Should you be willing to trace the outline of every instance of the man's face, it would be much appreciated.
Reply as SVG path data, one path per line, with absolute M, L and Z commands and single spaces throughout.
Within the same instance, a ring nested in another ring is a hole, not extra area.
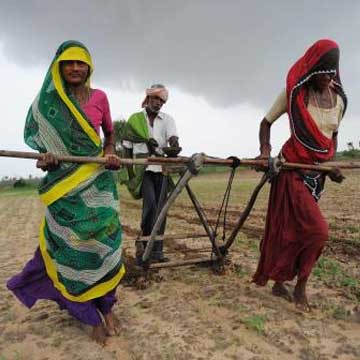
M 89 71 L 89 66 L 85 63 L 81 61 L 71 60 L 67 61 L 61 61 L 60 66 L 62 76 L 66 83 L 70 85 L 77 86 L 81 85 L 85 83 L 88 77 Z
M 153 113 L 158 113 L 164 104 L 165 102 L 160 97 L 155 95 L 156 96 L 149 96 L 148 101 L 147 108 Z

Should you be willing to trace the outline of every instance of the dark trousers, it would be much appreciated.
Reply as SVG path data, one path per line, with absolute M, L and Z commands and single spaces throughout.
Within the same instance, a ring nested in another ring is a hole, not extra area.
M 157 218 L 166 199 L 166 187 L 163 191 L 162 200 L 161 197 L 161 190 L 163 185 L 167 186 L 167 178 L 160 173 L 149 171 L 145 171 L 141 190 L 143 201 L 141 228 L 143 236 L 148 236 L 150 235 Z M 154 242 L 152 258 L 156 258 L 163 255 L 163 240 L 158 240 Z M 165 230 L 166 220 L 165 218 L 157 235 L 163 235 Z M 145 247 L 147 242 L 143 241 Z

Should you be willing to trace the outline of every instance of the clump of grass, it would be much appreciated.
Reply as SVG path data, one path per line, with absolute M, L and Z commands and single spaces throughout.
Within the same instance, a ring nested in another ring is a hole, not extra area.
M 351 291 L 351 293 L 355 295 L 359 302 L 360 300 L 360 281 L 345 272 L 337 261 L 323 256 L 318 261 L 317 265 L 313 271 L 314 276 L 323 281 L 326 285 L 344 288 Z
M 333 318 L 337 319 L 338 320 L 346 320 L 348 314 L 345 308 L 341 306 L 337 306 L 333 309 L 332 314 Z
M 359 285 L 359 281 L 356 279 L 352 277 L 348 276 L 345 275 L 340 281 L 340 285 L 343 286 L 351 288 L 357 288 Z
M 351 225 L 347 227 L 346 228 L 346 229 L 348 232 L 356 234 L 360 234 L 360 225 Z
M 349 276 L 342 268 L 338 261 L 322 256 L 318 262 L 313 272 L 314 275 L 325 282 L 330 284 L 340 286 L 355 287 L 359 286 L 359 281 L 351 276 Z
M 253 240 L 253 239 L 248 241 L 248 246 L 251 250 L 257 254 L 260 252 L 259 247 L 259 241 L 257 240 Z
M 263 335 L 265 328 L 266 317 L 262 315 L 253 315 L 253 316 L 242 318 L 241 321 L 249 328 Z
M 313 274 L 317 277 L 322 280 L 335 280 L 341 276 L 342 275 L 342 271 L 340 266 L 338 262 L 334 260 L 325 257 L 321 257 L 318 262 L 317 265 L 313 271 Z
M 248 274 L 248 272 L 242 265 L 234 263 L 231 267 L 232 272 L 236 274 L 237 276 L 242 277 L 247 276 Z

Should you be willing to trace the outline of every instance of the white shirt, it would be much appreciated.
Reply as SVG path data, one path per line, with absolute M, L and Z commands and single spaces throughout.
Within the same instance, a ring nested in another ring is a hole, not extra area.
M 144 108 L 143 112 L 147 122 L 149 133 L 149 137 L 154 139 L 158 142 L 159 146 L 156 150 L 161 154 L 163 154 L 162 148 L 168 146 L 168 142 L 171 137 L 176 136 L 177 138 L 177 131 L 174 119 L 169 115 L 163 112 L 159 112 L 153 122 L 153 127 L 150 126 L 150 122 L 146 111 Z M 133 155 L 139 154 L 143 154 L 148 153 L 148 148 L 146 143 L 133 143 L 124 139 L 123 144 L 124 148 L 133 149 Z M 145 171 L 161 172 L 162 169 L 161 165 L 148 165 Z

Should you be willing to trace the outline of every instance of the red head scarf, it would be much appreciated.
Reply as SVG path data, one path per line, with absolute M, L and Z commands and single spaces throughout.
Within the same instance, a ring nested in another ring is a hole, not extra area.
M 308 90 L 308 83 L 315 74 L 328 73 L 334 74 L 334 78 L 333 82 L 335 91 L 342 97 L 346 109 L 347 102 L 346 97 L 341 84 L 339 72 L 339 46 L 332 40 L 323 39 L 315 42 L 297 62 L 290 68 L 287 78 L 287 91 L 288 111 L 291 128 L 291 137 L 282 148 L 282 152 L 288 162 L 301 162 L 310 163 L 326 161 L 333 157 L 334 151 L 333 140 L 326 137 L 320 130 L 312 118 L 306 107 L 305 100 Z

